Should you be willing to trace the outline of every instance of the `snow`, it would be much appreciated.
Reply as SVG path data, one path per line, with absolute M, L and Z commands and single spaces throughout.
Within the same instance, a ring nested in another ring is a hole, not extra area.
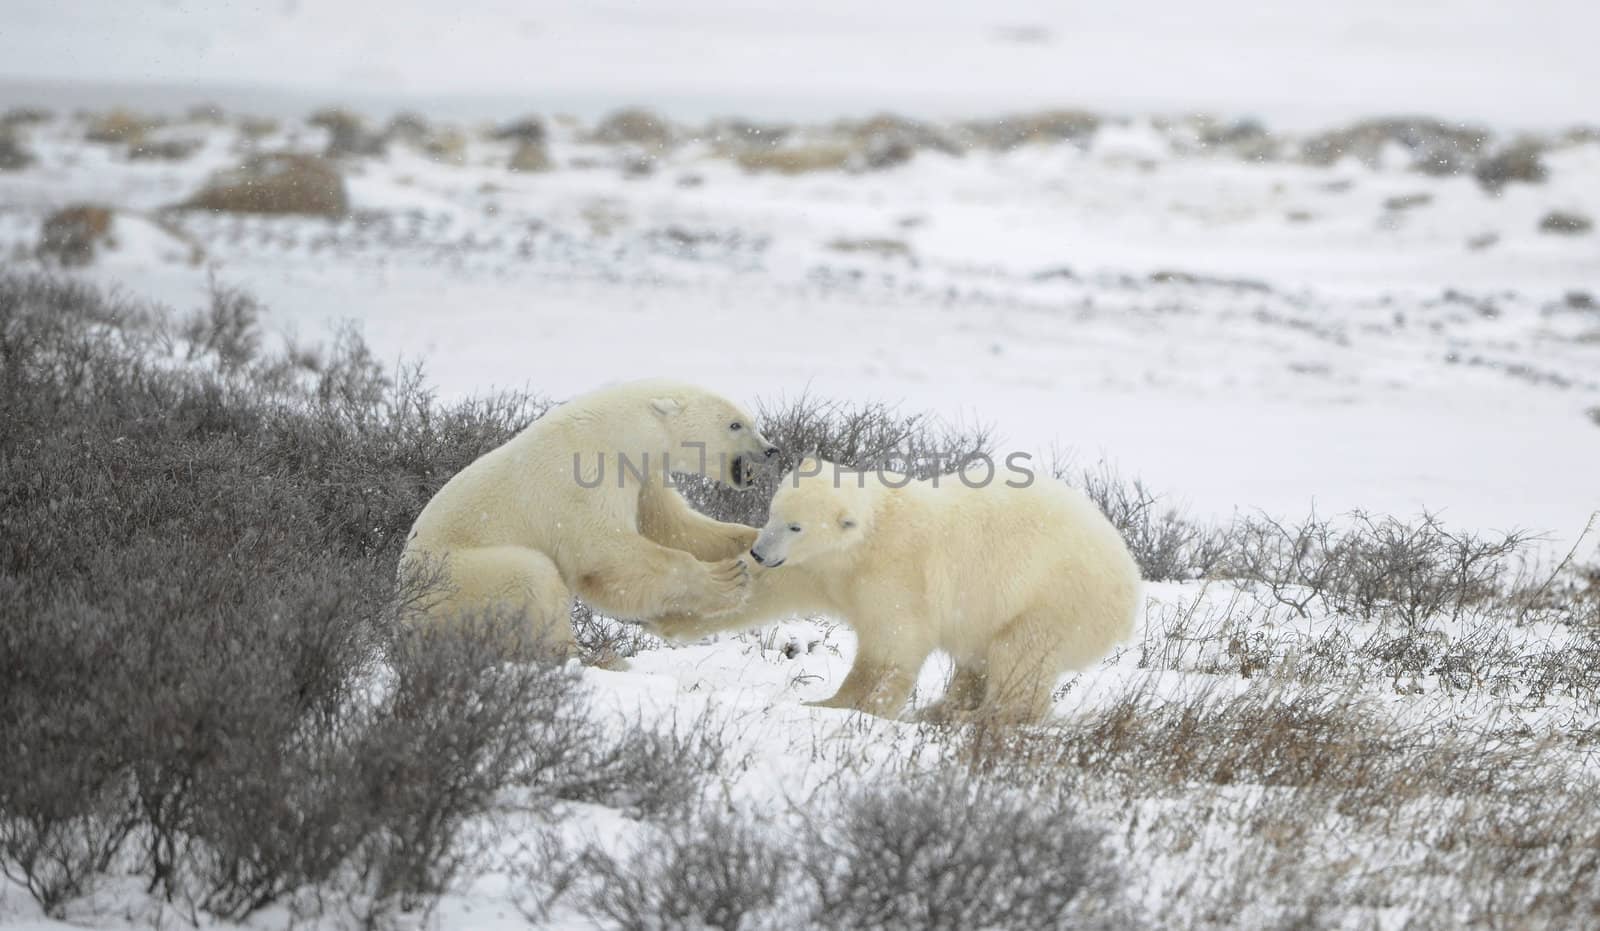
M 1568 293 L 1600 294 L 1596 237 L 1541 234 L 1537 218 L 1555 206 L 1600 216 L 1600 144 L 1573 144 L 1549 153 L 1550 180 L 1489 196 L 1467 177 L 1438 178 L 1346 160 L 1330 168 L 1177 152 L 1144 121 L 1130 120 L 1082 148 L 1067 144 L 956 158 L 926 151 L 899 169 L 868 174 L 748 175 L 694 143 L 661 158 L 649 177 L 621 178 L 614 153 L 558 128 L 551 149 L 558 171 L 522 176 L 503 169 L 510 144 L 473 140 L 464 167 L 436 163 L 402 145 L 346 169 L 355 216 L 340 222 L 162 213 L 236 158 L 230 129 L 183 127 L 207 144 L 181 164 L 130 162 L 102 146 L 84 146 L 67 120 L 32 134 L 42 163 L 29 173 L 0 176 L 0 247 L 26 251 L 49 207 L 87 199 L 115 204 L 127 247 L 109 251 L 88 274 L 186 310 L 201 301 L 209 274 L 251 290 L 270 308 L 269 331 L 313 343 L 353 319 L 382 360 L 421 361 L 445 397 L 522 387 L 559 398 L 646 373 L 693 379 L 745 399 L 799 395 L 882 400 L 960 423 L 993 425 L 1007 450 L 1112 464 L 1210 517 L 1257 509 L 1276 514 L 1442 511 L 1453 525 L 1550 532 L 1553 546 L 1571 539 L 1600 505 L 1600 433 L 1586 412 L 1600 405 L 1600 318 L 1567 302 Z M 902 257 L 836 251 L 830 243 L 876 238 L 905 244 Z M 320 146 L 320 131 L 287 123 L 270 145 Z M 1384 206 L 1389 198 L 1420 193 L 1432 201 L 1400 211 Z M 1499 237 L 1487 250 L 1468 242 L 1484 232 Z

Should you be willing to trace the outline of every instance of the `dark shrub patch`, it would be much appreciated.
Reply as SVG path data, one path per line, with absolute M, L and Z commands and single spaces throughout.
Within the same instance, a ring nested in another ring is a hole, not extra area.
M 539 662 L 507 665 L 501 659 L 518 626 L 509 618 L 468 618 L 444 628 L 405 623 L 415 592 L 395 591 L 395 563 L 416 511 L 449 475 L 532 420 L 545 405 L 525 396 L 439 407 L 410 379 L 388 379 L 353 336 L 308 366 L 260 356 L 253 300 L 217 286 L 211 305 L 175 334 L 163 314 L 46 277 L 0 275 L 0 677 L 0 866 L 53 914 L 107 870 L 139 875 L 153 893 L 190 909 L 236 919 L 304 887 L 337 884 L 370 917 L 393 907 L 425 907 L 467 863 L 462 826 L 490 812 L 503 788 L 532 785 L 551 798 L 560 786 L 541 776 L 585 755 L 632 759 L 642 735 L 621 750 L 585 716 L 583 693 L 570 673 Z M 640 795 L 681 799 L 698 773 L 680 765 L 673 775 L 640 779 Z M 216 360 L 215 368 L 154 362 L 185 339 L 191 360 Z M 614 784 L 640 775 L 618 763 L 609 771 Z M 614 785 L 590 793 L 621 796 L 633 789 Z M 674 760 L 670 741 L 649 759 Z

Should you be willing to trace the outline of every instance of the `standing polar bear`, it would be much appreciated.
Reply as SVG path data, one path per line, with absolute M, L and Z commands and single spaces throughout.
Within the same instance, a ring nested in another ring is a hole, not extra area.
M 1055 683 L 1063 672 L 1087 668 L 1132 633 L 1139 599 L 1140 571 L 1117 530 L 1087 497 L 1058 481 L 999 483 L 991 480 L 973 488 L 954 474 L 923 482 L 888 472 L 849 472 L 813 458 L 783 480 L 751 555 L 759 564 L 748 603 L 735 612 L 709 618 L 680 614 L 657 619 L 652 629 L 676 640 L 799 614 L 818 613 L 840 618 L 853 628 L 859 641 L 853 666 L 835 696 L 816 705 L 858 709 L 885 716 L 895 716 L 907 702 L 926 657 L 936 649 L 949 653 L 956 673 L 943 701 L 927 714 L 934 719 L 978 718 L 1011 722 L 1034 722 L 1048 715 Z
M 565 403 L 452 477 L 425 506 L 409 533 L 400 570 L 438 586 L 426 613 L 435 619 L 491 606 L 519 611 L 528 617 L 531 634 L 560 653 L 573 651 L 570 611 L 574 594 L 598 610 L 618 618 L 649 619 L 674 611 L 712 617 L 738 607 L 748 595 L 749 579 L 741 555 L 754 543 L 755 528 L 720 522 L 695 512 L 670 485 L 670 473 L 703 474 L 740 488 L 778 451 L 761 436 L 748 412 L 728 400 L 692 385 L 646 380 L 603 389 Z

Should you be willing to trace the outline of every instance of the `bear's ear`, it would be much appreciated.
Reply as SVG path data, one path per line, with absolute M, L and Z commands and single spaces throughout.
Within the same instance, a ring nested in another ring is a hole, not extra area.
M 681 403 L 675 399 L 668 397 L 659 397 L 651 400 L 651 406 L 658 415 L 668 417 L 675 415 L 683 409 Z

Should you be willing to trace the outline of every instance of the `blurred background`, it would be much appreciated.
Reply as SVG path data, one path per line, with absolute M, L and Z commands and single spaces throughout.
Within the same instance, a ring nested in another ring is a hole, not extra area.
M 0 253 L 10 265 L 59 269 L 191 312 L 219 281 L 257 297 L 260 328 L 274 340 L 310 346 L 353 326 L 388 364 L 420 363 L 445 397 L 524 387 L 560 398 L 619 378 L 688 377 L 750 400 L 814 395 L 886 402 L 996 429 L 1004 447 L 1122 469 L 1203 513 L 1438 509 L 1457 524 L 1573 536 L 1600 502 L 1600 144 L 1599 7 L 1576 0 L 1304 3 L 734 3 L 324 2 L 210 3 L 9 1 L 0 31 Z
M 1490 120 L 1520 128 L 1556 126 L 1593 117 L 1595 99 L 1581 90 L 1600 83 L 1592 42 L 1600 14 L 1579 0 L 1306 3 L 1142 1 L 1111 5 L 1073 2 L 877 3 L 701 0 L 685 3 L 560 3 L 471 0 L 447 4 L 368 2 L 48 2 L 13 0 L 7 8 L 5 74 L 15 85 L 37 84 L 40 92 L 188 103 L 196 90 L 262 106 L 293 105 L 295 96 L 336 94 L 373 108 L 428 105 L 440 116 L 498 117 L 502 106 L 528 106 L 587 115 L 628 104 L 649 103 L 679 118 L 742 112 L 757 116 L 823 119 L 893 108 L 928 117 L 1070 103 L 1115 111 L 1211 110 L 1300 122 L 1413 110 L 1444 118 Z

